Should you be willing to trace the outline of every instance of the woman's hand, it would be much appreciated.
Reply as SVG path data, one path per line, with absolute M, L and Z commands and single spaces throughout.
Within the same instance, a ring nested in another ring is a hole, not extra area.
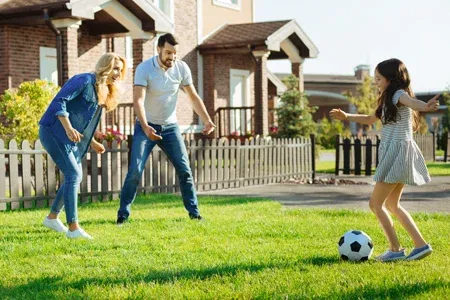
M 98 142 L 93 139 L 94 140 L 92 140 L 90 145 L 93 150 L 97 153 L 99 154 L 103 154 L 105 152 L 105 148 L 102 144 Z
M 436 111 L 438 109 L 439 103 L 438 99 L 440 95 L 440 94 L 436 95 L 432 98 L 432 99 L 427 102 L 426 106 L 425 111 L 429 112 L 432 111 Z
M 68 137 L 70 141 L 77 143 L 81 141 L 81 140 L 84 136 L 75 129 L 74 128 L 70 126 L 70 127 L 65 128 L 66 134 Z
M 329 114 L 332 119 L 339 120 L 346 120 L 347 118 L 347 113 L 346 113 L 340 109 L 332 109 Z

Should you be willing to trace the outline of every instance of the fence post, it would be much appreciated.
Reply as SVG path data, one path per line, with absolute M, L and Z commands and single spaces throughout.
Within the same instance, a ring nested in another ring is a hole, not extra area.
M 379 136 L 376 136 L 376 167 L 378 166 L 379 162 L 379 152 L 380 140 Z
M 357 175 L 361 175 L 361 140 L 358 138 L 355 139 L 354 150 L 355 167 L 354 174 Z
M 6 191 L 7 189 L 5 177 L 6 177 L 6 163 L 5 154 L 0 153 L 0 199 L 6 197 Z M 5 149 L 4 140 L 0 139 L 0 151 L 6 150 Z M 0 211 L 6 210 L 7 208 L 7 204 L 5 203 L 0 203 Z
M 349 138 L 345 138 L 347 139 L 344 139 L 343 148 L 343 154 L 344 169 L 343 174 L 347 174 L 346 175 L 350 174 L 350 158 L 351 142 Z
M 336 135 L 335 146 L 335 150 L 336 155 L 335 160 L 335 175 L 339 175 L 339 169 L 340 161 L 339 163 L 340 153 L 340 135 Z
M 366 148 L 365 167 L 365 175 L 367 176 L 371 176 L 372 172 L 371 173 L 372 165 L 372 143 L 371 139 L 367 139 L 366 142 Z
M 446 133 L 443 133 L 444 137 L 442 140 L 443 140 L 442 144 L 444 152 L 444 162 L 447 162 L 448 150 L 448 132 L 444 132 Z
M 435 132 L 432 132 L 432 141 L 433 145 L 432 146 L 432 150 L 433 162 L 437 161 L 436 160 L 436 139 Z
M 312 180 L 316 179 L 315 178 L 316 169 L 315 162 L 315 135 L 313 134 L 310 135 L 311 143 L 311 162 L 312 176 Z

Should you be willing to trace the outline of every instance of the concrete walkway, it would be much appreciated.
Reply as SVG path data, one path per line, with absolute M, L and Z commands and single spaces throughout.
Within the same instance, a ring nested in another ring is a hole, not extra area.
M 222 195 L 253 197 L 272 199 L 281 202 L 284 206 L 292 208 L 313 207 L 319 208 L 360 209 L 369 210 L 368 205 L 368 201 L 373 190 L 373 186 L 372 177 L 338 176 L 337 179 L 347 179 L 355 181 L 363 181 L 371 184 L 369 185 L 345 185 L 291 184 L 274 184 L 216 191 L 199 192 L 199 195 Z M 450 213 L 450 176 L 433 177 L 430 184 L 417 187 L 406 186 L 402 197 L 401 204 L 408 210 L 414 212 L 437 212 Z

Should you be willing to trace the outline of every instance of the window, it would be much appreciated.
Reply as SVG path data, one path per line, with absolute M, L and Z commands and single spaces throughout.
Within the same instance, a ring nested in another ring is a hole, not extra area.
M 243 0 L 213 0 L 213 4 L 219 6 L 220 6 L 237 10 L 240 10 L 241 8 L 241 1 Z
M 58 84 L 57 60 L 57 57 L 56 48 L 54 48 L 40 47 L 40 79 L 51 81 L 57 84 Z
M 155 5 L 173 22 L 174 20 L 174 0 L 154 0 Z

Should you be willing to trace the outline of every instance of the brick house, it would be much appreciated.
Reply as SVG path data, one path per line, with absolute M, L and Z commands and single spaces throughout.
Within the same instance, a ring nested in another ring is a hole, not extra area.
M 0 84 L 0 93 L 9 88 L 17 87 L 21 82 L 38 78 L 53 80 L 61 85 L 73 75 L 93 70 L 96 62 L 103 53 L 113 51 L 126 57 L 129 63 L 129 70 L 122 102 L 130 107 L 132 100 L 132 87 L 133 71 L 139 63 L 156 54 L 156 41 L 159 35 L 168 32 L 174 33 L 179 41 L 179 58 L 185 61 L 191 68 L 195 85 L 209 112 L 221 126 L 222 132 L 215 135 L 226 135 L 233 131 L 245 132 L 251 130 L 266 136 L 269 129 L 269 108 L 274 105 L 276 96 L 286 89 L 279 79 L 267 69 L 267 59 L 289 59 L 292 64 L 292 73 L 300 78 L 300 89 L 303 89 L 303 79 L 302 64 L 304 59 L 317 57 L 318 49 L 294 20 L 254 23 L 254 0 L 7 0 L 0 4 Z M 197 133 L 201 128 L 185 94 L 181 91 L 177 110 L 178 120 L 184 133 Z M 227 112 L 221 116 L 220 111 Z

